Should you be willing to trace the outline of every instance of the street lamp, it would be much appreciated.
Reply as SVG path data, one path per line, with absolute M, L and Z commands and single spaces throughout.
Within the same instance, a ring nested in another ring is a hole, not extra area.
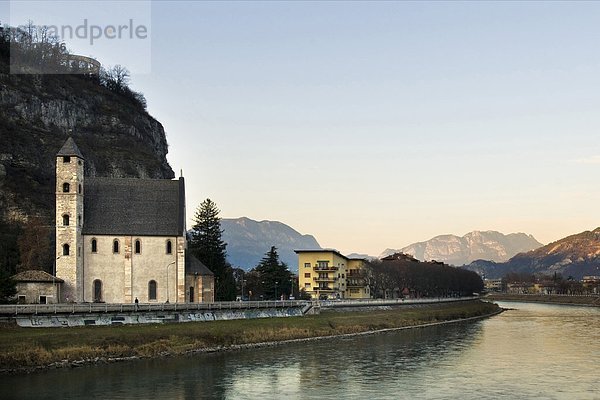
M 166 303 L 169 303 L 169 292 L 170 294 L 169 287 L 169 267 L 174 264 L 175 264 L 176 261 L 171 261 L 166 267 L 166 278 L 167 294 L 167 298 Z
M 278 298 L 277 295 L 277 289 L 278 281 L 275 281 L 275 298 L 276 302 Z
M 244 301 L 244 283 L 246 283 L 246 280 L 242 279 L 241 286 L 241 301 Z

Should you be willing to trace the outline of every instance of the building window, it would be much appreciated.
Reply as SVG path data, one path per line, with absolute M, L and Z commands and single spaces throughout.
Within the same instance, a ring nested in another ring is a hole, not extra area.
M 305 288 L 310 289 L 311 287 L 311 283 L 305 283 Z
M 82 192 L 82 186 L 80 183 L 78 186 L 78 193 L 81 194 Z
M 63 163 L 70 163 L 70 156 L 63 156 Z
M 97 241 L 95 238 L 91 240 L 91 252 L 93 253 L 97 253 Z
M 66 214 L 64 216 L 63 214 L 62 220 L 63 226 L 69 226 L 69 216 L 70 215 Z
M 306 278 L 310 278 L 311 277 L 311 273 L 305 273 L 304 276 Z
M 78 215 L 78 226 L 81 226 L 81 215 Z
M 317 261 L 317 268 L 323 269 L 327 269 L 328 267 L 329 261 Z
M 97 279 L 93 281 L 93 301 L 96 302 L 101 302 L 102 300 L 102 281 L 98 279 Z
M 172 244 L 171 240 L 167 240 L 166 245 L 166 254 L 172 254 Z
M 69 254 L 69 245 L 67 244 L 63 244 L 63 256 L 68 256 Z
M 148 284 L 148 299 L 151 300 L 156 300 L 157 298 L 157 284 L 155 280 L 150 280 Z
M 119 253 L 119 242 L 116 238 L 113 242 L 113 253 Z
M 311 266 L 311 264 L 309 263 L 305 263 L 304 266 L 306 268 L 310 268 Z
M 141 243 L 139 239 L 135 241 L 135 254 L 140 254 L 141 252 Z
M 70 190 L 70 184 L 66 182 L 64 183 L 63 184 L 63 191 L 64 193 L 68 193 Z

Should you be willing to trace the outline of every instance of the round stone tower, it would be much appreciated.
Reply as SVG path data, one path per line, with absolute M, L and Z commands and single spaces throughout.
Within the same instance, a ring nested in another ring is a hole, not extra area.
M 83 208 L 84 159 L 73 139 L 69 138 L 57 154 L 56 163 L 56 266 L 55 276 L 64 280 L 59 301 L 64 302 L 78 302 L 83 301 L 83 248 L 82 231 L 84 207 Z

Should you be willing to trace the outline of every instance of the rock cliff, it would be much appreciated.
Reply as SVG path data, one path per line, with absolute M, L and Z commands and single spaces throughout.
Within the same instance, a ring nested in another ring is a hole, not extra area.
M 98 176 L 170 178 L 175 176 L 166 159 L 168 148 L 164 130 L 161 124 L 147 113 L 142 106 L 100 85 L 97 76 L 73 75 L 14 75 L 8 73 L 8 51 L 5 42 L 0 50 L 0 145 L 0 216 L 8 220 L 24 220 L 29 215 L 39 215 L 50 222 L 54 208 L 54 173 L 55 155 L 67 138 L 72 135 L 86 159 L 86 176 Z

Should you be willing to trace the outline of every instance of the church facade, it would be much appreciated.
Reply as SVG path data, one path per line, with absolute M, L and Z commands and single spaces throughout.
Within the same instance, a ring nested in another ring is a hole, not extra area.
M 57 154 L 56 163 L 56 276 L 64 281 L 61 293 L 61 302 L 86 302 L 133 303 L 137 298 L 140 303 L 167 302 L 190 303 L 214 301 L 214 275 L 210 270 L 188 252 L 185 224 L 185 185 L 183 177 L 177 180 L 159 179 L 101 178 L 84 176 L 84 158 L 73 139 L 69 138 Z

